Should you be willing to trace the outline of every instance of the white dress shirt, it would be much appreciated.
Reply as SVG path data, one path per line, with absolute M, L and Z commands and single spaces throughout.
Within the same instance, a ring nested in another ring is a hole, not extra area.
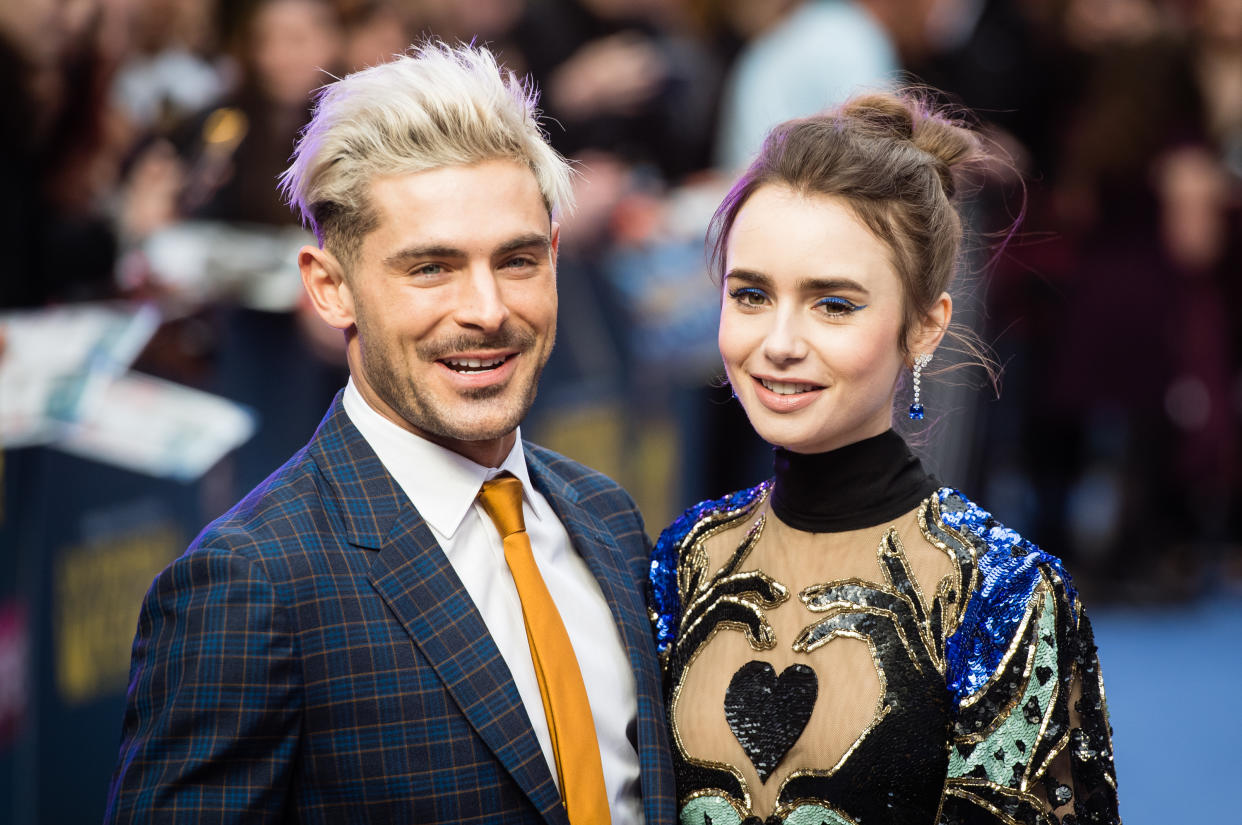
M 636 730 L 637 709 L 635 680 L 618 631 L 603 593 L 584 559 L 574 550 L 568 533 L 545 498 L 532 485 L 525 460 L 520 433 L 512 450 L 498 469 L 485 467 L 401 428 L 373 409 L 349 380 L 342 399 L 346 413 L 428 525 L 480 613 L 510 672 L 554 779 L 559 785 L 546 717 L 526 635 L 521 603 L 496 529 L 476 498 L 483 482 L 508 471 L 522 482 L 524 519 L 536 563 L 563 620 L 580 667 L 591 706 L 613 822 L 618 825 L 643 822 L 637 751 L 626 732 Z

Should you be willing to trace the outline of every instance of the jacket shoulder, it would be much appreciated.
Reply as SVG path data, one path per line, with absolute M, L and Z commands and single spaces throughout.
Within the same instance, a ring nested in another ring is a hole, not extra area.
M 332 504 L 326 482 L 309 450 L 303 448 L 252 490 L 231 508 L 206 526 L 188 547 L 187 555 L 203 549 L 223 549 L 241 553 L 257 561 L 285 551 L 291 544 L 303 545 L 308 539 L 321 543 L 343 532 L 343 526 Z
M 522 442 L 533 477 L 542 479 L 552 492 L 557 492 L 590 509 L 599 518 L 607 522 L 616 515 L 633 516 L 641 523 L 638 508 L 631 495 L 618 483 L 607 475 L 554 451 L 529 442 Z
M 523 448 L 528 458 L 533 460 L 543 470 L 580 491 L 605 491 L 625 493 L 624 489 L 609 476 L 584 464 L 547 448 L 524 440 Z

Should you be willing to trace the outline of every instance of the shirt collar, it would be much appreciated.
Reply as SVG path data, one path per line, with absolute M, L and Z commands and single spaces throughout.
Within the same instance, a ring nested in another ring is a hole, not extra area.
M 446 538 L 455 534 L 476 499 L 483 482 L 508 471 L 522 482 L 527 511 L 540 518 L 538 509 L 533 506 L 531 481 L 522 446 L 520 427 L 513 447 L 499 468 L 486 467 L 398 426 L 375 410 L 358 391 L 351 377 L 347 383 L 342 401 L 346 413 L 422 517 L 435 532 Z

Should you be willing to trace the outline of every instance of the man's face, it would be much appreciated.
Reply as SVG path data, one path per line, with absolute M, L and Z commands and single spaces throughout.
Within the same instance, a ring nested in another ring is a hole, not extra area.
M 513 444 L 513 433 L 535 398 L 538 379 L 554 343 L 557 307 L 555 268 L 558 237 L 532 171 L 516 161 L 498 160 L 379 178 L 371 183 L 370 196 L 379 226 L 367 235 L 342 290 L 346 304 L 351 304 L 355 329 L 348 332 L 348 358 L 354 381 L 371 405 L 397 424 L 482 463 L 497 463 Z

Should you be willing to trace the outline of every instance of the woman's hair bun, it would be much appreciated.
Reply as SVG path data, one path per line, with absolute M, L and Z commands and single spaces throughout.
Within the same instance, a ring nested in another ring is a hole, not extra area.
M 862 130 L 878 137 L 888 137 L 900 140 L 911 140 L 914 134 L 915 124 L 915 116 L 907 100 L 897 95 L 888 93 L 870 93 L 850 99 L 841 106 L 839 113 L 842 118 L 854 120 Z
M 858 96 L 845 103 L 839 111 L 840 117 L 851 120 L 864 131 L 876 136 L 908 141 L 935 161 L 936 169 L 948 197 L 952 198 L 957 189 L 954 170 L 977 161 L 981 155 L 981 146 L 978 134 L 968 126 L 957 123 L 938 111 L 913 89 L 898 93 L 878 92 Z

